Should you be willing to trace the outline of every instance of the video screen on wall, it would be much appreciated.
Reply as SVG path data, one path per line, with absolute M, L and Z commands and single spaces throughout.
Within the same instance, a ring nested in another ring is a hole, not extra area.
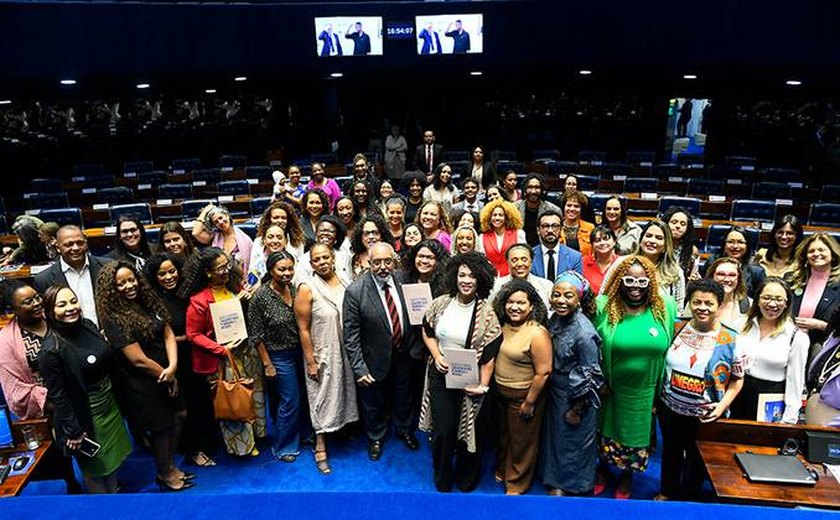
M 419 55 L 450 54 L 479 54 L 483 52 L 483 14 L 447 14 L 442 15 L 417 16 L 415 19 L 417 39 L 417 51 Z
M 713 104 L 710 99 L 690 98 L 673 98 L 669 100 L 668 113 L 668 120 L 666 132 L 666 153 L 669 153 L 672 160 L 676 160 L 680 155 L 704 155 L 705 149 L 708 123 Z
M 337 16 L 335 17 L 318 17 L 314 19 L 317 56 L 321 57 L 383 55 L 383 21 L 382 17 L 360 16 Z

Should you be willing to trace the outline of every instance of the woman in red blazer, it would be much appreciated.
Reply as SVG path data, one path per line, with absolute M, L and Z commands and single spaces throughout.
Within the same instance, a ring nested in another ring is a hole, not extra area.
M 506 258 L 506 251 L 512 245 L 526 242 L 525 233 L 523 229 L 523 219 L 520 213 L 513 203 L 501 199 L 497 199 L 487 203 L 481 211 L 480 218 L 482 247 L 486 256 L 496 269 L 500 277 L 508 275 L 509 269 Z
M 253 396 L 258 418 L 252 423 L 236 421 L 219 421 L 228 453 L 241 456 L 259 454 L 255 444 L 255 439 L 267 436 L 267 428 L 261 364 L 257 353 L 246 340 L 222 345 L 216 342 L 210 307 L 211 303 L 229 299 L 247 297 L 247 292 L 241 290 L 242 274 L 237 264 L 222 249 L 210 247 L 198 255 L 193 255 L 184 268 L 184 281 L 179 294 L 190 300 L 186 316 L 186 336 L 193 346 L 193 371 L 207 376 L 211 383 L 218 378 L 223 368 L 226 381 L 234 378 L 232 369 L 227 360 L 227 351 L 232 352 L 241 376 L 254 379 Z

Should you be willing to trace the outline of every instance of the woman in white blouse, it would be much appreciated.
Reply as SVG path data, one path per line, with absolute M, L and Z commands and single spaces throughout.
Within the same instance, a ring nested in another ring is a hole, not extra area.
M 750 309 L 746 326 L 737 339 L 738 345 L 746 354 L 747 366 L 744 387 L 731 406 L 731 418 L 764 421 L 767 415 L 763 409 L 759 417 L 757 411 L 760 394 L 784 394 L 784 406 L 780 417 L 774 412 L 774 422 L 780 420 L 784 423 L 797 424 L 805 385 L 805 367 L 809 343 L 808 335 L 797 328 L 791 318 L 791 290 L 781 278 L 767 277 Z

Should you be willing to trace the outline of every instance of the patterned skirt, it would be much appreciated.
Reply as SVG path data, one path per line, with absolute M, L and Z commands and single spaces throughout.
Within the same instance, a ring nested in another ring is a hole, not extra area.
M 651 447 L 631 447 L 625 446 L 617 441 L 601 435 L 599 442 L 599 454 L 602 461 L 617 468 L 622 471 L 631 471 L 637 473 L 641 473 L 645 471 L 647 467 L 650 455 L 653 451 Z
M 244 456 L 250 454 L 256 447 L 255 443 L 256 439 L 265 437 L 267 433 L 266 401 L 262 373 L 262 365 L 255 350 L 244 345 L 238 349 L 233 350 L 235 359 L 240 375 L 254 379 L 253 396 L 257 417 L 254 422 L 226 421 L 219 421 L 227 453 L 233 455 Z M 233 372 L 227 361 L 223 360 L 225 380 L 230 380 L 234 378 Z M 216 373 L 208 377 L 212 382 L 216 377 Z

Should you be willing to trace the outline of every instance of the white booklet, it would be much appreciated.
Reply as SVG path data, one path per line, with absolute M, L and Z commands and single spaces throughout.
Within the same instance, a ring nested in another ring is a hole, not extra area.
M 408 313 L 409 323 L 412 325 L 418 325 L 422 324 L 423 317 L 427 309 L 432 301 L 432 297 L 430 287 L 428 283 L 418 283 L 414 284 L 402 284 L 402 290 Z
M 216 342 L 222 345 L 236 340 L 248 338 L 243 310 L 239 298 L 232 298 L 218 302 L 210 303 L 210 310 L 213 322 Z
M 449 365 L 449 370 L 445 377 L 446 381 L 446 388 L 451 389 L 463 389 L 469 386 L 474 386 L 479 384 L 479 375 L 478 362 L 475 350 L 455 348 L 443 348 L 441 349 L 445 359 Z

